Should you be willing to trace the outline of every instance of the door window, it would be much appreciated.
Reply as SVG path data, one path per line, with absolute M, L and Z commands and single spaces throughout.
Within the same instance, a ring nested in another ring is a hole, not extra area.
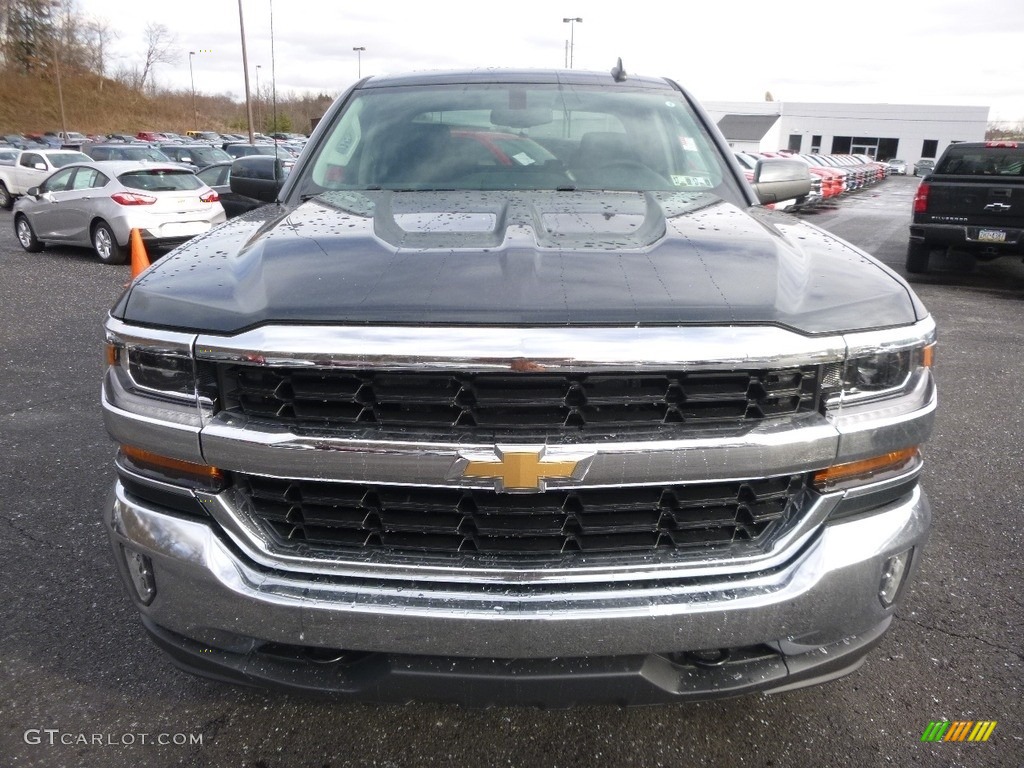
M 65 191 L 69 188 L 69 184 L 76 169 L 70 168 L 59 171 L 45 181 L 41 186 L 41 191 L 48 192 L 58 192 Z

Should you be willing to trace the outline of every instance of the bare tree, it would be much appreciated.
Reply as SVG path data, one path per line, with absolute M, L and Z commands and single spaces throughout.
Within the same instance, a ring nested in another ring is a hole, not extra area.
M 107 64 L 107 51 L 110 45 L 118 36 L 107 20 L 94 18 L 86 22 L 84 34 L 90 54 L 90 69 L 102 78 L 106 76 Z
M 154 66 L 158 64 L 173 64 L 179 60 L 180 55 L 177 49 L 178 44 L 176 36 L 163 24 L 150 23 L 145 29 L 146 51 L 144 62 L 139 77 L 139 87 L 144 89 L 151 80 Z
M 89 66 L 89 56 L 86 39 L 83 37 L 81 23 L 76 7 L 77 0 L 51 0 L 53 7 L 56 56 L 59 58 L 59 65 L 67 70 L 87 70 Z

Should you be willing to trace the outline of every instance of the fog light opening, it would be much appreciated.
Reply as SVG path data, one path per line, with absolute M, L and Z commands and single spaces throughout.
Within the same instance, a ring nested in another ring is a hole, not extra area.
M 911 548 L 889 558 L 886 562 L 884 567 L 880 586 L 879 597 L 884 607 L 889 608 L 896 600 L 909 570 L 909 566 L 913 549 Z
M 149 605 L 155 597 L 156 588 L 152 562 L 149 557 L 122 545 L 121 548 L 126 567 L 137 596 L 143 605 Z

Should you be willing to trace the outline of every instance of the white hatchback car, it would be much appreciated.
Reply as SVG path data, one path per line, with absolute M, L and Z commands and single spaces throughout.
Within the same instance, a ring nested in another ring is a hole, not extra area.
M 178 165 L 129 161 L 102 161 L 68 165 L 53 174 L 18 200 L 14 210 L 14 228 L 20 243 L 29 252 L 39 252 L 47 242 L 92 247 L 102 262 L 112 264 L 125 263 L 131 231 L 138 228 L 145 243 L 160 246 L 177 245 L 227 220 L 218 195 L 190 171 Z

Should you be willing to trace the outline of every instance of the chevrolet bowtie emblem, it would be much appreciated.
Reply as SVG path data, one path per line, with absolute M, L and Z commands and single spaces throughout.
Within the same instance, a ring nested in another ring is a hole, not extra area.
M 491 457 L 478 457 L 471 455 L 460 455 L 453 468 L 455 475 L 464 478 L 485 478 L 494 480 L 496 490 L 510 492 L 542 492 L 546 490 L 546 481 L 555 480 L 582 479 L 593 458 L 593 454 L 577 454 L 571 457 L 544 458 L 544 450 L 527 451 L 496 448 Z

